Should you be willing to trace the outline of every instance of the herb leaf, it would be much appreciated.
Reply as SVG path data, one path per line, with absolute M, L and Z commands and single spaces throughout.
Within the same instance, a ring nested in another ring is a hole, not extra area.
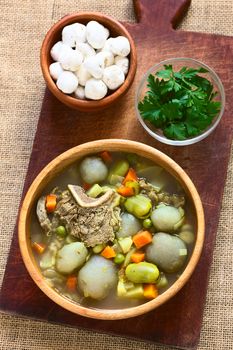
M 186 138 L 186 129 L 184 124 L 182 123 L 177 123 L 175 124 L 171 124 L 164 129 L 164 134 L 167 138 L 181 140 L 185 140 Z
M 147 120 L 157 128 L 161 129 L 167 138 L 178 140 L 182 140 L 199 135 L 202 132 L 211 124 L 221 109 L 221 102 L 213 100 L 218 93 L 214 90 L 213 84 L 202 75 L 208 72 L 206 69 L 202 68 L 195 69 L 195 68 L 182 67 L 178 72 L 174 71 L 172 65 L 164 65 L 164 69 L 158 71 L 155 75 L 149 74 L 147 81 L 147 86 L 148 90 L 145 95 L 142 101 L 139 101 L 138 108 L 143 119 Z

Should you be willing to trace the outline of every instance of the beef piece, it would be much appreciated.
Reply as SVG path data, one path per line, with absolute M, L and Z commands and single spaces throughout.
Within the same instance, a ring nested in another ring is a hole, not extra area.
M 162 192 L 158 194 L 158 202 L 160 203 L 164 203 L 170 205 L 172 205 L 177 208 L 182 207 L 184 207 L 185 203 L 185 197 L 183 195 L 173 194 L 169 194 L 165 192 Z
M 142 178 L 139 182 L 139 183 L 141 190 L 141 194 L 143 194 L 147 196 L 151 200 L 153 204 L 157 204 L 158 203 L 158 199 L 157 192 L 154 186 L 151 184 L 147 182 L 143 179 Z
M 40 225 L 45 232 L 45 233 L 49 233 L 50 232 L 52 228 L 52 224 L 48 216 L 46 209 L 46 198 L 47 197 L 43 196 L 41 197 L 40 197 L 37 203 L 36 212 L 38 220 L 40 224 Z
M 170 205 L 172 205 L 177 208 L 179 207 L 183 207 L 185 204 L 185 197 L 182 195 L 175 194 L 171 194 L 164 192 L 158 192 L 154 186 L 143 179 L 142 178 L 139 182 L 141 190 L 141 194 L 143 194 L 150 198 L 153 204 L 156 205 L 160 203 L 164 203 Z
M 86 244 L 87 247 L 92 247 L 98 244 L 102 244 L 114 240 L 115 236 L 114 232 L 118 229 L 120 220 L 120 207 L 113 207 L 112 203 L 114 199 L 115 194 L 105 203 L 96 207 L 81 207 L 75 200 L 69 191 L 64 191 L 62 198 L 57 204 L 55 214 L 64 225 L 70 234 L 79 239 Z

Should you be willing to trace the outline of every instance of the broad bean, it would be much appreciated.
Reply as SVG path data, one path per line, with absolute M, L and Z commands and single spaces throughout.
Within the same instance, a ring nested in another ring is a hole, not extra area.
M 159 276 L 159 271 L 156 265 L 146 262 L 142 262 L 138 263 L 133 263 L 128 265 L 125 272 L 126 276 L 128 280 L 134 283 L 155 283 Z
M 135 216 L 140 219 L 144 219 L 150 215 L 152 204 L 150 199 L 140 194 L 135 196 L 129 198 L 128 197 L 124 204 L 124 205 L 127 211 Z

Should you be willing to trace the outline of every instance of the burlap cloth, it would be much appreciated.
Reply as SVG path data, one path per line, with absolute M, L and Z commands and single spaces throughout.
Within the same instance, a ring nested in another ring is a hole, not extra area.
M 0 129 L 0 157 L 1 161 L 0 172 L 0 230 L 1 234 L 0 247 L 0 276 L 2 282 L 6 260 L 10 245 L 21 193 L 27 168 L 45 87 L 39 66 L 39 49 L 44 35 L 52 23 L 64 15 L 79 10 L 97 10 L 113 16 L 119 19 L 134 21 L 132 1 L 128 0 L 110 1 L 100 0 L 96 1 L 86 0 L 36 0 L 0 0 L 0 29 L 0 70 L 1 74 L 0 95 L 1 120 Z M 211 271 L 199 349 L 220 350 L 233 349 L 233 260 L 232 256 L 233 240 L 232 228 L 233 206 L 233 165 L 232 160 L 229 167 L 216 243 Z M 166 349 L 163 347 L 123 338 L 97 334 L 90 331 L 84 331 L 61 326 L 43 323 L 8 315 L 2 314 L 0 318 L 0 349 L 14 350 L 19 349 L 100 349 Z M 233 35 L 233 0 L 193 0 L 189 13 L 181 26 L 181 29 Z

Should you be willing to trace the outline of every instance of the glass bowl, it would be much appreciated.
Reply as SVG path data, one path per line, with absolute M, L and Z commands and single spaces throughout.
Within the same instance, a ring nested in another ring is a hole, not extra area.
M 137 116 L 141 124 L 144 128 L 152 137 L 161 142 L 167 144 L 175 146 L 183 146 L 193 144 L 202 140 L 208 136 L 216 127 L 220 121 L 224 111 L 225 105 L 225 95 L 224 88 L 220 79 L 216 73 L 210 67 L 203 63 L 197 60 L 190 58 L 171 58 L 163 61 L 151 67 L 146 73 L 143 77 L 139 84 L 136 94 L 135 105 Z M 213 101 L 221 101 L 221 108 L 217 116 L 213 120 L 212 122 L 203 132 L 196 136 L 183 140 L 176 140 L 170 139 L 163 135 L 162 130 L 155 127 L 148 121 L 143 119 L 140 113 L 138 108 L 138 104 L 144 97 L 148 89 L 147 86 L 147 79 L 150 74 L 155 75 L 156 72 L 164 68 L 164 65 L 172 65 L 175 71 L 179 70 L 185 66 L 189 68 L 199 68 L 201 67 L 209 71 L 203 75 L 206 78 L 212 83 L 217 94 Z

